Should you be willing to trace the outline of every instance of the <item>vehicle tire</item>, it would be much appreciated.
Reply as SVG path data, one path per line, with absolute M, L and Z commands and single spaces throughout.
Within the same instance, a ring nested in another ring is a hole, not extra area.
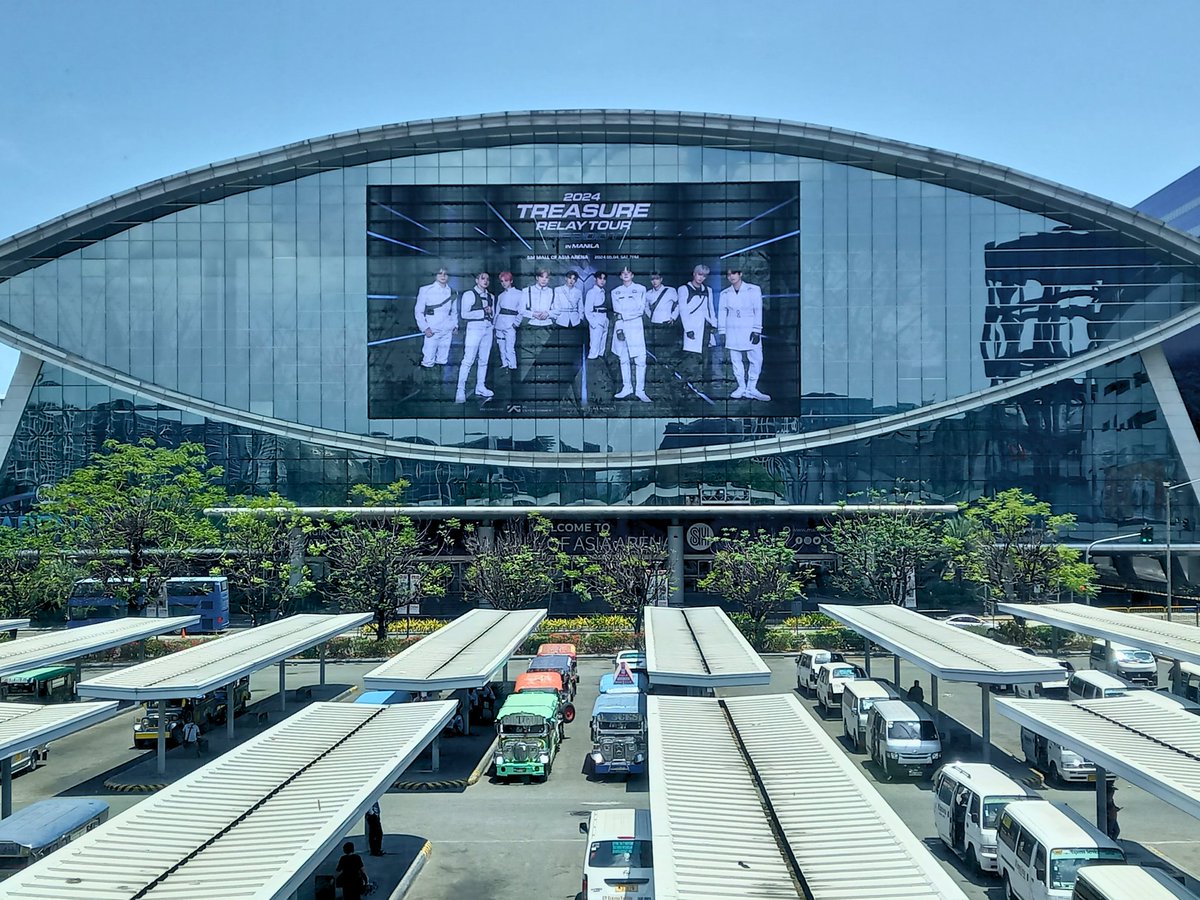
M 1056 763 L 1051 762 L 1049 768 L 1047 780 L 1050 785 L 1059 786 L 1063 783 L 1058 769 Z
M 576 707 L 571 703 L 567 703 L 563 709 L 563 718 L 564 722 L 569 723 L 573 722 L 576 717 Z
M 969 870 L 975 874 L 982 875 L 984 871 L 981 865 L 979 857 L 973 845 L 968 845 L 966 860 Z
M 1019 899 L 1012 889 L 1008 873 L 1006 872 L 1003 876 L 1003 894 L 1004 900 L 1019 900 Z

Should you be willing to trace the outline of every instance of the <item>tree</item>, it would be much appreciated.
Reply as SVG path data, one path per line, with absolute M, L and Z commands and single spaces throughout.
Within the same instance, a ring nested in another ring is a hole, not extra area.
M 204 448 L 196 443 L 183 443 L 176 449 L 158 447 L 149 437 L 133 445 L 109 439 L 87 464 L 45 491 L 34 512 L 57 523 L 56 534 L 63 550 L 125 602 L 133 615 L 158 598 L 165 580 L 188 571 L 191 550 L 217 546 L 221 535 L 215 524 L 203 515 L 203 508 L 224 504 L 227 495 L 218 481 L 224 470 L 209 465 Z
M 865 596 L 876 602 L 903 605 L 908 594 L 910 578 L 915 580 L 942 552 L 940 523 L 914 510 L 898 508 L 893 511 L 847 515 L 826 528 L 830 546 L 839 557 L 839 570 L 833 579 L 839 587 Z
M 511 610 L 539 606 L 561 585 L 564 570 L 571 564 L 558 539 L 552 536 L 550 522 L 540 515 L 531 514 L 524 518 L 508 522 L 501 528 L 491 529 L 469 528 L 465 537 L 466 548 L 473 557 L 466 571 L 467 601 L 484 603 L 496 609 Z
M 803 586 L 812 578 L 811 568 L 798 566 L 790 532 L 786 529 L 775 535 L 760 529 L 756 532 L 727 530 L 722 537 L 715 539 L 711 571 L 700 582 L 701 589 L 714 592 L 739 605 L 751 618 L 755 646 L 762 646 L 765 636 L 767 616 L 804 596 Z
M 1020 602 L 1029 602 L 1044 599 L 1060 590 L 1087 595 L 1095 592 L 1095 568 L 1081 561 L 1079 550 L 1058 543 L 1059 536 L 1073 529 L 1076 520 L 1072 514 L 1052 514 L 1050 504 L 1018 488 L 1011 488 L 991 497 L 981 497 L 963 511 L 968 524 L 967 533 L 947 534 L 943 539 L 952 561 L 965 579 Z
M 376 518 L 359 518 L 343 515 L 325 527 L 322 541 L 313 545 L 312 551 L 325 554 L 329 567 L 328 584 L 332 595 L 345 610 L 373 613 L 377 640 L 386 640 L 390 626 L 410 604 L 425 598 L 435 599 L 445 596 L 451 573 L 450 567 L 433 559 L 445 546 L 444 531 L 419 528 L 407 517 L 380 512 Z M 358 484 L 350 492 L 351 503 L 365 508 L 397 505 L 408 484 L 399 480 L 383 489 Z
M 239 497 L 233 505 L 250 511 L 234 513 L 224 520 L 224 552 L 215 574 L 224 574 L 237 592 L 240 610 L 249 616 L 254 626 L 294 612 L 296 602 L 309 595 L 315 587 L 305 555 L 306 538 L 314 529 L 311 519 L 295 511 L 293 502 L 273 492 L 268 497 Z
M 0 527 L 0 618 L 34 617 L 40 613 L 60 608 L 69 595 L 76 580 L 86 574 L 59 551 L 47 529 L 40 524 L 17 527 Z
M 667 578 L 665 567 L 668 554 L 666 543 L 656 538 L 641 540 L 626 538 L 610 538 L 586 556 L 571 560 L 564 572 L 574 592 L 585 601 L 598 598 L 609 604 L 615 613 L 634 617 L 636 633 L 641 631 L 645 606 L 653 604 L 658 596 L 665 595 Z

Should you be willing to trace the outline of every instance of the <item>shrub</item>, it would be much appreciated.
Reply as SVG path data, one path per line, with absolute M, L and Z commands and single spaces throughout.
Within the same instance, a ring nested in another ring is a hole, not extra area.
M 783 623 L 783 627 L 794 630 L 799 629 L 821 629 L 835 627 L 836 623 L 833 619 L 821 612 L 810 612 L 786 618 Z
M 764 638 L 763 646 L 758 649 L 763 652 L 786 652 L 802 650 L 805 646 L 805 636 L 797 634 L 788 627 L 776 627 L 768 630 Z
M 834 627 L 813 632 L 808 635 L 809 644 L 812 648 L 843 651 L 860 651 L 863 647 L 863 639 L 858 633 L 851 629 L 842 627 Z

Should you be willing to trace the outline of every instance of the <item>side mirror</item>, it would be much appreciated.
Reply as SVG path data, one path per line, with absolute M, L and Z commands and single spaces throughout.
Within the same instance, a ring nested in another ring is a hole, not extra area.
M 972 823 L 978 825 L 980 820 L 979 818 L 979 814 L 975 812 L 970 812 L 970 819 Z
M 582 834 L 588 834 L 588 823 L 582 820 L 579 824 L 579 832 Z
M 1036 880 L 1040 883 L 1044 883 L 1046 879 L 1046 869 L 1044 866 L 1040 866 L 1035 869 L 1035 876 Z

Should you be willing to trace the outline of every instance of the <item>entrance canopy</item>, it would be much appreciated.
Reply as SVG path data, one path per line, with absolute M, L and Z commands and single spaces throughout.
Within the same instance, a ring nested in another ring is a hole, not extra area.
M 475 608 L 366 674 L 363 679 L 365 690 L 394 690 L 431 691 L 482 688 L 509 659 L 546 616 L 546 609 L 510 611 Z
M 912 664 L 942 679 L 982 684 L 1040 683 L 1062 677 L 1062 669 L 1053 661 L 1037 658 L 966 630 L 936 621 L 911 610 L 892 605 L 852 606 L 819 604 L 820 611 Z
M 254 628 L 233 632 L 173 654 L 116 671 L 79 683 L 76 693 L 85 697 L 139 701 L 196 697 L 232 683 L 258 670 L 291 657 L 372 620 L 372 613 L 335 615 L 295 615 Z
M 720 699 L 649 696 L 650 801 L 655 863 L 655 895 L 658 900 L 693 900 L 700 897 L 793 898 L 876 900 L 965 900 L 965 896 L 942 867 L 793 695 L 762 695 Z
M 234 896 L 270 900 L 291 898 L 342 839 L 357 828 L 365 812 L 449 720 L 455 705 L 449 701 L 385 706 L 343 703 L 316 703 L 178 781 L 4 882 L 4 896 L 16 900 L 43 900 L 48 897 L 114 900 L 185 898 L 189 900 L 228 900 Z
M 1148 650 L 1163 657 L 1200 665 L 1200 627 L 1075 603 L 1031 604 L 999 603 L 997 607 L 998 611 L 1031 621 L 1038 622 L 1066 630 Z
M 85 656 L 165 633 L 176 631 L 199 624 L 200 616 L 179 616 L 166 618 L 128 617 L 90 625 L 41 633 L 0 644 L 0 677 Z
M 997 699 L 997 708 L 1001 714 L 1096 763 L 1110 773 L 1122 778 L 1191 815 L 1200 818 L 1200 718 L 1178 707 L 1160 702 L 1151 702 L 1137 690 L 1124 696 L 1071 703 L 1053 700 Z
M 651 685 L 667 685 L 704 688 L 770 684 L 771 673 L 767 665 L 743 637 L 724 611 L 717 607 L 672 608 L 668 607 L 645 607 L 645 632 L 647 671 Z

